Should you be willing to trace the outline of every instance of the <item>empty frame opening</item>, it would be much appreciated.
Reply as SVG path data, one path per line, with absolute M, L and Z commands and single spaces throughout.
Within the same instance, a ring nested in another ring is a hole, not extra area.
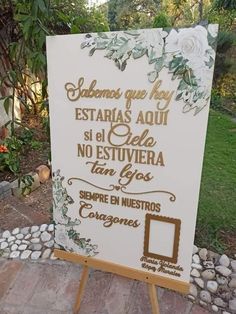
M 144 255 L 150 257 L 167 261 L 168 262 L 177 263 L 180 231 L 180 227 L 181 221 L 173 218 L 161 216 L 146 214 L 145 228 L 144 251 Z

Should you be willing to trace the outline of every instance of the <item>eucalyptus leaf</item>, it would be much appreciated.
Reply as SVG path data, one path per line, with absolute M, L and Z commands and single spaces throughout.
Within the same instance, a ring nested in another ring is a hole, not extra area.
M 119 48 L 114 54 L 116 57 L 117 58 L 119 59 L 120 58 L 126 53 L 130 50 L 129 43 L 130 42 L 125 42 L 124 44 L 119 47 Z
M 164 61 L 164 57 L 160 57 L 162 58 L 158 58 L 155 63 L 155 70 L 158 72 L 160 72 L 163 67 Z
M 109 50 L 112 46 L 116 45 L 117 39 L 117 33 L 115 36 L 108 41 L 107 47 Z
M 122 63 L 120 69 L 122 71 L 126 70 L 125 69 L 127 64 L 126 60 L 123 62 Z
M 198 93 L 198 99 L 205 97 L 204 96 L 204 92 L 200 92 L 202 93 Z
M 136 30 L 128 30 L 123 33 L 125 33 L 132 36 L 138 36 L 141 34 Z
M 182 91 L 187 89 L 188 87 L 188 86 L 184 80 L 183 79 L 181 80 L 180 81 L 177 89 Z
M 184 105 L 183 110 L 182 108 L 183 113 L 186 113 L 194 109 L 189 103 L 188 103 Z
M 193 108 L 191 109 L 195 109 L 194 116 L 196 116 L 207 104 L 207 100 L 203 106 L 196 106 Z
M 106 53 L 108 54 L 105 54 L 105 57 L 109 58 L 110 60 L 112 56 L 114 52 L 115 51 L 110 50 Z
M 172 70 L 173 70 L 182 63 L 183 59 L 182 55 L 181 57 L 174 57 L 173 59 L 169 64 L 169 69 Z
M 208 66 L 210 69 L 214 64 L 214 60 L 211 56 L 209 60 L 209 61 L 205 63 L 207 67 Z
M 177 76 L 182 76 L 186 70 L 186 69 L 185 65 L 181 64 L 178 66 L 177 67 L 174 72 L 174 74 L 177 78 Z
M 183 92 L 182 92 L 178 94 L 175 99 L 178 101 L 179 100 L 182 98 Z
M 153 72 L 149 72 L 148 75 L 148 79 L 151 83 L 155 82 L 156 78 L 157 80 L 158 75 L 157 71 L 151 71 Z
M 174 81 L 177 77 L 178 76 L 173 73 L 172 77 L 171 78 L 172 81 Z
M 106 48 L 107 46 L 107 41 L 105 40 L 98 40 L 96 43 L 96 47 L 97 49 L 101 49 L 101 50 Z
M 98 36 L 103 39 L 109 39 L 109 38 L 106 33 L 98 33 Z
M 118 59 L 113 60 L 115 61 L 115 64 L 119 70 L 120 68 L 120 63 Z
M 186 85 L 195 86 L 196 86 L 196 82 L 195 78 L 193 74 L 193 71 L 189 68 L 187 68 L 185 72 L 183 73 L 183 77 L 184 81 L 188 84 Z
M 108 43 L 107 47 L 106 48 L 106 49 L 116 51 L 119 49 L 120 45 L 118 45 L 115 43 Z
M 153 63 L 158 59 L 157 56 L 156 52 L 153 47 L 150 47 L 147 49 L 148 59 L 149 64 L 152 64 Z
M 86 42 L 86 41 L 84 42 L 82 42 L 80 46 L 82 50 L 84 48 L 89 44 Z
M 140 58 L 141 57 L 146 53 L 146 49 L 141 48 L 143 49 L 138 49 L 134 48 L 132 52 L 132 55 L 134 59 Z
M 89 56 L 92 56 L 94 53 L 96 49 L 94 46 L 89 52 Z

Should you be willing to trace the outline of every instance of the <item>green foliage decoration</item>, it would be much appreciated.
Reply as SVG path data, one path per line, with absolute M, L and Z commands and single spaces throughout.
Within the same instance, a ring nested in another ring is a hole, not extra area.
M 112 60 L 117 68 L 122 71 L 126 69 L 129 58 L 137 59 L 145 56 L 153 69 L 147 75 L 149 81 L 153 83 L 157 80 L 159 73 L 164 67 L 168 69 L 172 76 L 172 80 L 179 79 L 176 96 L 176 100 L 183 100 L 185 104 L 182 111 L 186 113 L 193 110 L 195 115 L 201 111 L 208 103 L 210 95 L 211 70 L 214 64 L 216 41 L 217 27 L 213 25 L 208 26 L 198 26 L 187 29 L 182 29 L 178 30 L 172 29 L 155 29 L 147 31 L 145 30 L 132 30 L 120 32 L 115 32 L 110 34 L 100 33 L 96 35 L 87 34 L 84 41 L 81 45 L 82 49 L 86 47 L 90 48 L 89 55 L 92 57 L 96 50 L 105 50 L 105 57 Z M 191 49 L 191 58 L 188 53 L 189 50 L 188 45 L 190 40 L 193 46 Z M 198 47 L 201 46 L 202 57 L 199 61 Z
M 69 239 L 72 239 L 77 246 L 81 249 L 84 250 L 86 255 L 89 256 L 94 256 L 98 254 L 97 250 L 98 246 L 96 245 L 91 244 L 91 239 L 87 239 L 83 237 L 81 237 L 80 233 L 76 232 L 72 227 L 67 231 Z
M 74 219 L 70 217 L 69 212 L 69 206 L 75 203 L 72 198 L 68 193 L 66 188 L 64 186 L 64 182 L 65 178 L 60 174 L 60 170 L 55 171 L 53 174 L 53 208 L 56 225 L 56 243 L 58 239 L 58 244 L 65 247 L 70 250 L 71 250 L 73 246 L 73 250 L 82 251 L 85 255 L 89 256 L 93 256 L 98 254 L 98 246 L 93 244 L 92 243 L 91 239 L 87 239 L 80 234 L 76 229 L 82 223 L 78 218 Z

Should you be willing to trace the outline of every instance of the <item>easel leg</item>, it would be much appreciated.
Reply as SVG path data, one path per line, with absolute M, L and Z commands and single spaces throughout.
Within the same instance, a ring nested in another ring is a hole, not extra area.
M 84 266 L 83 269 L 82 275 L 81 277 L 80 284 L 76 300 L 74 307 L 74 309 L 73 313 L 76 314 L 78 313 L 80 306 L 82 298 L 84 292 L 85 286 L 87 282 L 89 273 L 89 269 L 88 266 Z
M 152 313 L 155 314 L 160 314 L 159 306 L 158 302 L 157 297 L 156 289 L 154 284 L 148 284 L 148 287 L 149 293 L 152 309 Z

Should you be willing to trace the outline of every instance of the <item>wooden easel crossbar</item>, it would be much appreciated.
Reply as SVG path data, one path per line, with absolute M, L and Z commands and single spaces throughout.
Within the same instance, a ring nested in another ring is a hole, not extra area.
M 185 282 L 163 277 L 161 276 L 151 274 L 131 268 L 113 263 L 96 259 L 97 258 L 81 256 L 75 253 L 68 252 L 61 250 L 55 249 L 54 252 L 55 257 L 80 264 L 83 266 L 83 269 L 78 292 L 74 308 L 74 314 L 78 313 L 82 299 L 83 294 L 88 278 L 89 272 L 89 268 L 93 268 L 104 271 L 109 272 L 129 278 L 148 283 L 148 288 L 152 309 L 152 314 L 159 314 L 160 312 L 156 292 L 156 287 L 154 286 L 159 286 L 177 291 L 186 294 L 189 292 L 189 284 Z

